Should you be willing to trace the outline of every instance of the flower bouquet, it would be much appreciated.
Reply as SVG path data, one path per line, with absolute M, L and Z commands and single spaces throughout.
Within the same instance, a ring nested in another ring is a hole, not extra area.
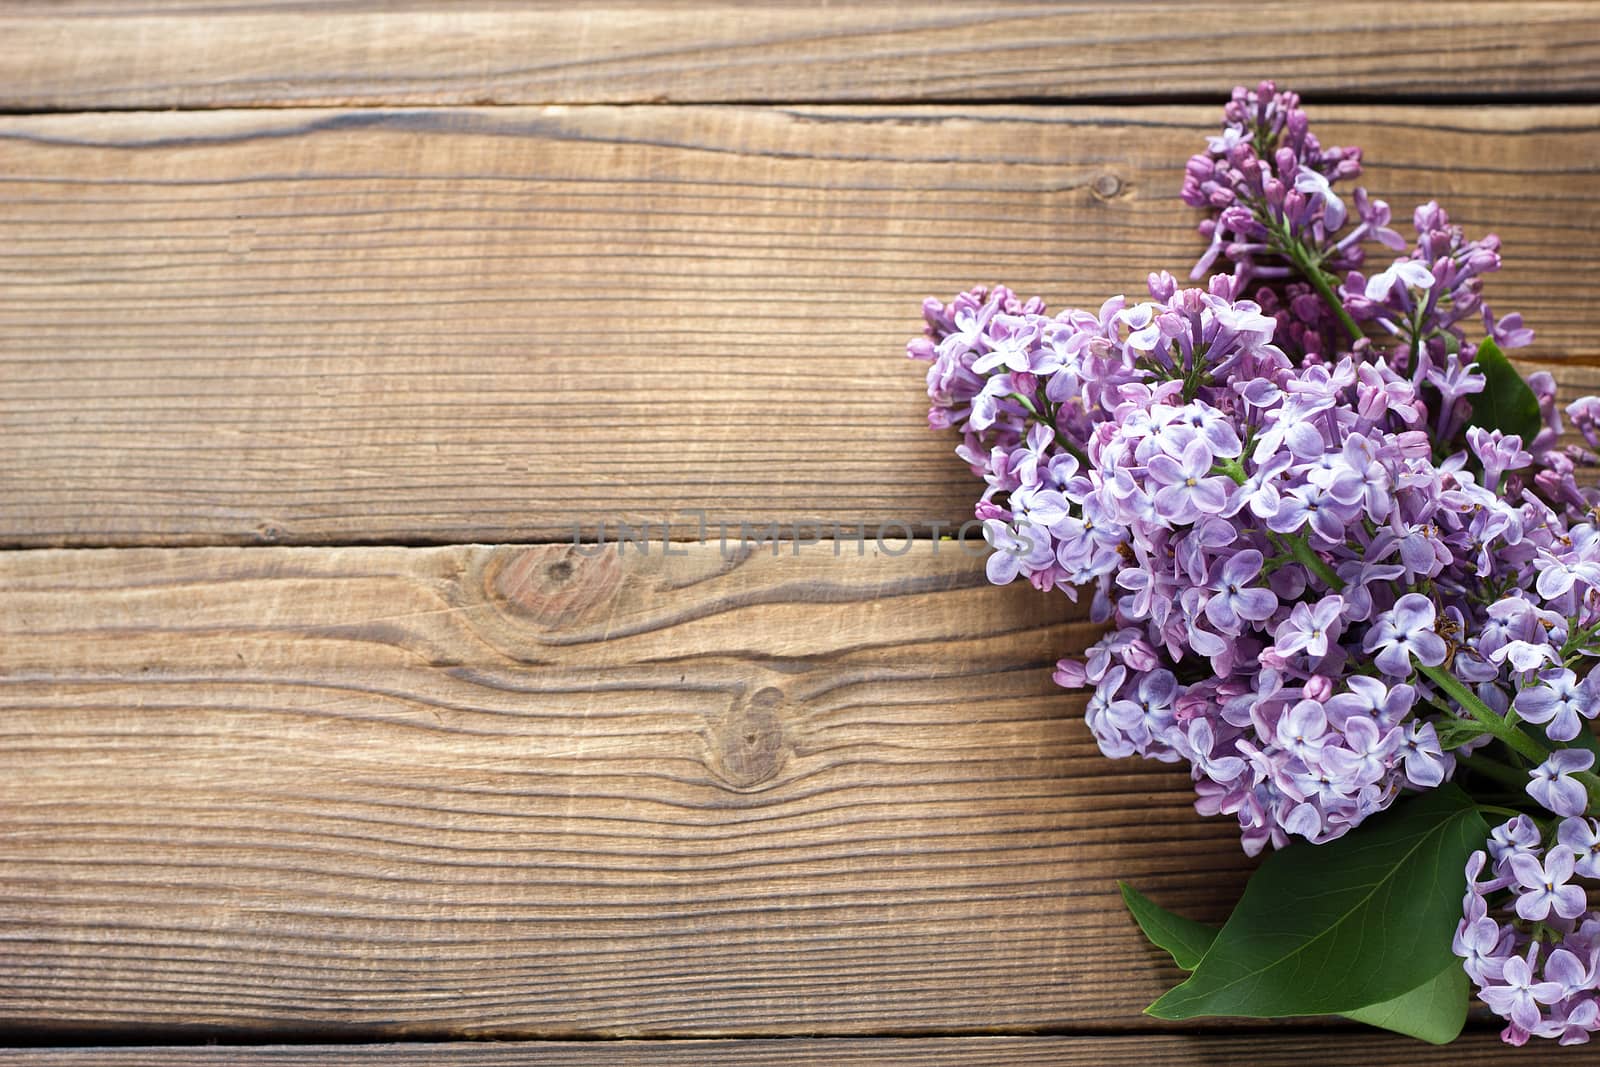
M 1412 241 L 1393 228 L 1390 206 L 1347 184 L 1361 174 L 1361 150 L 1322 145 L 1293 92 L 1235 89 L 1220 132 L 1187 165 L 1181 198 L 1206 213 L 1198 229 L 1207 244 L 1185 289 L 1165 271 L 1149 275 L 1149 299 L 1055 313 L 1000 286 L 924 303 L 926 331 L 907 346 L 928 368 L 931 427 L 961 434 L 957 453 L 986 485 L 975 508 L 990 546 L 989 580 L 1089 596 L 1107 635 L 1054 672 L 1059 685 L 1090 688 L 1086 722 L 1105 755 L 1188 763 L 1200 814 L 1237 817 L 1246 853 L 1272 849 L 1220 930 L 1177 916 L 1125 885 L 1123 896 L 1143 931 L 1191 974 L 1147 1009 L 1157 1017 L 1342 1015 L 1440 1043 L 1460 1033 L 1472 991 L 1505 1021 L 1504 1040 L 1582 1042 L 1600 1028 L 1600 786 L 1591 720 L 1600 708 L 1600 491 L 1578 483 L 1576 468 L 1600 462 L 1600 398 L 1579 399 L 1565 413 L 1589 446 L 1558 443 L 1563 425 L 1549 374 L 1522 378 L 1503 353 L 1533 341 L 1517 314 L 1495 318 L 1481 299 L 1483 280 L 1502 262 L 1496 237 L 1469 238 L 1435 202 L 1415 208 Z

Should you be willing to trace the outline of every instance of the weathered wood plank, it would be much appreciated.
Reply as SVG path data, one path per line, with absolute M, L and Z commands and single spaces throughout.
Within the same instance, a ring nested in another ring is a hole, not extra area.
M 1155 1025 L 1138 1011 L 1176 976 L 1120 910 L 1118 876 L 1208 921 L 1224 915 L 1248 868 L 1227 821 L 1199 819 L 1184 774 L 1158 764 L 1102 759 L 1081 722 L 1081 700 L 1049 682 L 1049 664 L 1095 631 L 1064 598 L 986 586 L 977 560 L 920 541 L 903 557 L 834 555 L 830 546 L 726 561 L 717 546 L 684 546 L 685 556 L 581 556 L 569 546 L 0 552 L 0 1029 L 67 1027 L 77 1034 L 257 1032 L 494 1035 L 806 1033 Z
M 1236 81 L 1275 76 L 1310 91 L 1384 99 L 1484 95 L 1593 95 L 1600 90 L 1600 8 L 1591 2 L 1396 4 L 1354 0 L 1334 6 L 1296 3 L 1005 3 L 977 6 L 895 0 L 850 4 L 621 2 L 509 4 L 151 0 L 134 5 L 9 0 L 0 6 L 0 107 L 17 110 L 319 105 L 665 102 L 1156 99 L 1225 93 Z
M 304 1067 L 321 1064 L 362 1065 L 452 1064 L 466 1067 L 537 1064 L 547 1067 L 675 1067 L 713 1063 L 727 1067 L 831 1067 L 838 1064 L 915 1065 L 922 1067 L 1148 1067 L 1154 1065 L 1248 1064 L 1252 1067 L 1380 1067 L 1387 1064 L 1426 1067 L 1484 1067 L 1501 1064 L 1594 1062 L 1590 1046 L 1542 1047 L 1535 1052 L 1510 1050 L 1491 1034 L 1474 1032 L 1443 1048 L 1371 1033 L 1251 1036 L 1006 1037 L 813 1039 L 711 1041 L 476 1043 L 317 1046 L 106 1048 L 0 1050 L 0 1064 L 37 1064 L 41 1067 L 207 1067 L 222 1064 Z
M 998 279 L 1068 304 L 1139 289 L 1150 267 L 1184 270 L 1198 251 L 1191 212 L 1175 200 L 1184 158 L 1214 121 L 1216 108 L 1071 109 L 599 108 L 387 112 L 275 111 L 0 118 L 0 240 L 8 250 L 0 271 L 0 544 L 551 541 L 609 520 L 662 522 L 699 507 L 715 522 L 963 520 L 974 491 L 947 438 L 923 430 L 920 368 L 900 356 L 922 296 Z M 1542 335 L 1542 358 L 1595 361 L 1600 238 L 1600 107 L 1476 110 L 1323 109 L 1326 136 L 1368 145 L 1372 187 L 1403 207 L 1437 193 L 1470 228 L 1501 232 L 1510 266 L 1490 288 L 1497 308 L 1522 310 Z

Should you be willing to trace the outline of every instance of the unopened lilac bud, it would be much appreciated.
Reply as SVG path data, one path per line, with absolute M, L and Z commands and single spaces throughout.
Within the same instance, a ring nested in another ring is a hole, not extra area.
M 1158 272 L 1153 272 L 1148 275 L 1147 282 L 1148 291 L 1152 299 L 1164 303 L 1172 299 L 1173 295 L 1177 290 L 1177 281 L 1165 270 Z
M 1465 265 L 1468 270 L 1479 274 L 1497 271 L 1501 265 L 1500 256 L 1494 251 L 1480 245 L 1468 255 Z
M 1081 660 L 1067 659 L 1061 659 L 1057 664 L 1052 678 L 1058 686 L 1069 689 L 1078 689 L 1087 686 L 1087 677 L 1085 665 Z
M 990 502 L 984 501 L 978 503 L 974 509 L 975 518 L 981 521 L 997 520 L 1002 521 L 1010 521 L 1012 516 L 1010 511 Z
M 1403 455 L 1414 458 L 1429 456 L 1432 451 L 1432 442 L 1428 433 L 1422 430 L 1406 430 L 1395 435 L 1395 443 Z
M 1222 227 L 1236 232 L 1250 225 L 1254 218 L 1248 208 L 1241 207 L 1231 207 L 1221 213 L 1219 222 Z
M 1436 201 L 1430 201 L 1419 206 L 1414 210 L 1413 221 L 1415 229 L 1420 233 L 1441 228 L 1447 224 L 1447 217 Z

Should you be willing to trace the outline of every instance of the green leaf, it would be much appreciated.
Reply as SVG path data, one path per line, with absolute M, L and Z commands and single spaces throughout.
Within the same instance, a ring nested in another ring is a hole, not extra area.
M 1459 959 L 1453 960 L 1429 981 L 1390 1000 L 1344 1013 L 1351 1020 L 1416 1038 L 1437 1045 L 1447 1044 L 1461 1034 L 1466 1019 L 1469 1002 L 1469 981 Z
M 1452 959 L 1445 969 L 1424 984 L 1393 999 L 1346 1013 L 1346 1019 L 1443 1045 L 1458 1036 L 1464 1024 L 1469 1000 L 1467 978 L 1458 960 Z M 1195 969 L 1217 935 L 1218 929 L 1167 911 L 1126 883 L 1119 883 L 1124 902 L 1150 942 L 1167 951 L 1179 967 L 1189 972 Z
M 1486 339 L 1479 344 L 1475 361 L 1478 371 L 1487 379 L 1484 391 L 1471 395 L 1471 425 L 1518 435 L 1526 447 L 1540 431 L 1543 423 L 1536 396 L 1492 339 Z
M 1406 800 L 1342 838 L 1324 845 L 1297 844 L 1270 856 L 1252 878 L 1241 901 L 1189 978 L 1146 1010 L 1160 1019 L 1185 1019 L 1205 1015 L 1275 1017 L 1350 1013 L 1395 999 L 1429 982 L 1455 960 L 1451 947 L 1467 857 L 1482 844 L 1489 831 L 1473 803 L 1459 788 L 1447 785 Z
M 1126 883 L 1118 882 L 1125 904 L 1142 931 L 1153 944 L 1169 953 L 1178 967 L 1188 971 L 1194 970 L 1218 933 L 1216 928 L 1178 915 L 1161 907 Z

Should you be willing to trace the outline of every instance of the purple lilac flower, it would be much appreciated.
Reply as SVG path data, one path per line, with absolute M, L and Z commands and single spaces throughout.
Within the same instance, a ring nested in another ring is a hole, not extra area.
M 1530 1031 L 1539 1025 L 1543 1006 L 1553 1004 L 1560 999 L 1561 987 L 1557 982 L 1535 982 L 1530 961 L 1522 956 L 1513 956 L 1502 964 L 1500 983 L 1480 989 L 1480 996 L 1491 1010 L 1507 1018 L 1517 1027 Z
M 1520 855 L 1534 855 L 1540 843 L 1541 837 L 1538 826 L 1524 813 L 1495 828 L 1488 839 L 1488 853 L 1497 868 L 1504 866 L 1514 857 Z
M 1277 598 L 1270 589 L 1254 585 L 1263 565 L 1263 555 L 1255 549 L 1244 549 L 1226 560 L 1209 586 L 1212 594 L 1205 604 L 1205 616 L 1223 633 L 1237 634 L 1246 621 L 1261 621 L 1271 617 L 1277 608 Z
M 1228 490 L 1232 483 L 1227 478 L 1210 475 L 1214 457 L 1208 443 L 1201 436 L 1188 441 L 1179 459 L 1163 453 L 1151 457 L 1147 465 L 1148 474 L 1154 485 L 1159 486 L 1153 496 L 1153 503 L 1158 516 L 1176 525 L 1192 523 L 1202 514 L 1219 515 L 1226 507 Z
M 1557 839 L 1559 844 L 1573 852 L 1575 859 L 1575 870 L 1578 875 L 1589 878 L 1600 879 L 1600 823 L 1588 818 L 1572 817 L 1563 820 L 1559 827 Z
M 1483 468 L 1482 479 L 1484 485 L 1492 487 L 1498 485 L 1505 472 L 1523 469 L 1531 463 L 1533 458 L 1531 454 L 1523 450 L 1520 436 L 1515 435 L 1505 436 L 1499 430 L 1486 431 L 1479 427 L 1469 427 L 1466 432 L 1466 440 Z
M 1522 718 L 1530 722 L 1545 725 L 1547 735 L 1553 740 L 1565 742 L 1576 739 L 1583 729 L 1583 720 L 1594 716 L 1597 708 L 1594 701 L 1572 671 L 1562 668 L 1542 671 L 1538 677 L 1541 684 L 1524 688 L 1517 695 L 1514 705 Z
M 1458 930 L 1453 943 L 1453 951 L 1465 961 L 1464 968 L 1471 979 L 1481 986 L 1502 978 L 1507 957 L 1503 947 L 1502 927 L 1491 918 L 1485 916 L 1470 922 L 1463 922 Z
M 1442 783 L 1453 764 L 1453 759 L 1445 754 L 1440 745 L 1434 724 L 1413 722 L 1406 730 L 1400 744 L 1401 761 L 1407 781 L 1414 786 L 1421 788 L 1431 788 Z
M 1581 749 L 1560 749 L 1530 772 L 1531 781 L 1527 788 L 1527 793 L 1548 810 L 1560 816 L 1578 816 L 1585 812 L 1588 802 L 1587 789 L 1574 775 L 1590 768 L 1595 762 L 1595 753 Z
M 1314 608 L 1303 603 L 1294 605 L 1288 618 L 1279 626 L 1275 648 L 1281 656 L 1302 650 L 1314 660 L 1319 660 L 1327 654 L 1330 642 L 1342 628 L 1339 622 L 1344 605 L 1343 599 L 1335 594 L 1323 598 Z
M 1349 691 L 1329 697 L 1326 705 L 1329 718 L 1342 730 L 1346 728 L 1347 722 L 1353 716 L 1366 717 L 1385 728 L 1398 724 L 1413 707 L 1416 697 L 1416 691 L 1413 686 L 1404 683 L 1389 687 L 1380 679 L 1359 675 L 1352 675 L 1345 681 Z
M 1563 919 L 1572 919 L 1582 914 L 1586 907 L 1586 896 L 1581 886 L 1569 884 L 1574 871 L 1574 853 L 1560 846 L 1547 850 L 1543 863 L 1528 855 L 1512 857 L 1510 864 L 1519 888 L 1516 910 L 1519 916 L 1530 921 L 1544 920 L 1552 910 Z
M 1364 652 L 1377 652 L 1375 663 L 1384 674 L 1405 679 L 1413 673 L 1412 658 L 1427 666 L 1435 666 L 1443 662 L 1447 652 L 1445 642 L 1435 633 L 1436 611 L 1433 602 L 1423 595 L 1412 592 L 1400 598 L 1391 609 L 1380 616 L 1363 643 Z
M 1362 718 L 1349 720 L 1345 732 L 1345 747 L 1328 747 L 1321 754 L 1321 764 L 1339 778 L 1358 786 L 1372 785 L 1383 778 L 1393 765 L 1393 757 L 1402 744 L 1402 732 L 1396 727 L 1383 730 L 1371 720 Z
M 1285 752 L 1309 766 L 1318 766 L 1326 739 L 1327 721 L 1323 706 L 1314 700 L 1307 699 L 1297 702 L 1277 723 L 1276 740 Z

